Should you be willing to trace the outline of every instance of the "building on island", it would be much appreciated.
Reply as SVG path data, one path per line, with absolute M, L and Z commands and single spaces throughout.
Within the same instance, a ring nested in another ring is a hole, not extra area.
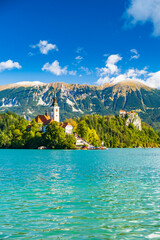
M 142 130 L 141 121 L 140 117 L 137 115 L 139 114 L 133 111 L 125 112 L 127 111 L 120 110 L 119 112 L 119 116 L 125 118 L 126 118 L 126 126 L 130 126 L 129 125 L 131 122 L 137 129 L 141 131 Z
M 59 110 L 59 106 L 58 106 L 56 94 L 55 95 L 53 99 L 53 102 L 51 106 L 51 119 L 52 119 L 57 122 L 60 122 Z
M 124 118 L 127 114 L 127 112 L 123 110 L 120 110 L 119 112 L 119 116 Z
M 35 119 L 38 124 L 43 124 L 49 120 L 50 120 L 50 115 L 49 117 L 47 110 L 45 114 L 46 115 L 38 115 Z
M 73 134 L 73 126 L 69 123 L 61 123 L 63 124 L 59 125 L 65 129 L 65 134 Z
M 41 131 L 45 132 L 48 125 L 53 122 L 55 121 L 59 123 L 60 121 L 60 109 L 58 105 L 57 100 L 56 93 L 53 99 L 53 102 L 51 106 L 51 111 L 50 116 L 47 111 L 46 111 L 45 115 L 38 115 L 35 119 L 35 120 L 39 125 Z M 64 128 L 65 132 L 65 134 L 73 134 L 73 126 L 69 123 L 60 123 L 60 126 Z

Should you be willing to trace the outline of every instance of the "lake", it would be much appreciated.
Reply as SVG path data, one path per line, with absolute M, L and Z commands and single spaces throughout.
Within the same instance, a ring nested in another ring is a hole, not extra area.
M 0 239 L 79 239 L 123 239 L 160 239 L 160 149 L 110 149 L 105 151 L 98 151 L 46 150 L 42 151 L 38 150 L 0 150 Z

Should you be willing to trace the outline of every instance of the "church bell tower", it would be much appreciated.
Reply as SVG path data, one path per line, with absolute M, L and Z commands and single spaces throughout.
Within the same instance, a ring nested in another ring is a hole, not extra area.
M 59 107 L 57 103 L 57 100 L 56 93 L 53 99 L 53 102 L 51 106 L 51 119 L 52 119 L 57 122 L 61 121 L 60 120 L 59 111 Z

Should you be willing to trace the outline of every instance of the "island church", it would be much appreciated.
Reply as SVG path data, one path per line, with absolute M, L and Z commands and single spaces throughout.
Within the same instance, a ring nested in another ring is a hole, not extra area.
M 42 131 L 45 132 L 48 125 L 49 124 L 55 121 L 59 123 L 60 121 L 60 109 L 58 105 L 57 100 L 56 93 L 53 99 L 53 102 L 51 106 L 51 112 L 49 117 L 49 115 L 47 111 L 46 111 L 45 115 L 38 115 L 35 119 L 36 122 L 42 127 Z M 69 123 L 60 123 L 60 126 L 64 128 L 65 132 L 65 134 L 73 134 L 73 126 Z

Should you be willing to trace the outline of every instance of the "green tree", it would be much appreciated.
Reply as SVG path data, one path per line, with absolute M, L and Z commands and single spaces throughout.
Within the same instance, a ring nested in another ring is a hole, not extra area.
M 88 139 L 89 143 L 93 145 L 94 146 L 99 147 L 97 146 L 101 146 L 101 142 L 99 137 L 94 129 L 91 129 L 91 131 L 88 127 Z
M 78 123 L 77 128 L 77 133 L 78 135 L 86 140 L 88 139 L 88 128 L 87 124 L 85 120 L 82 120 Z
M 0 147 L 3 148 L 9 147 L 11 144 L 9 136 L 3 132 L 0 132 Z
M 22 137 L 22 132 L 18 129 L 14 129 L 12 133 L 13 134 L 12 141 L 12 148 L 22 148 L 24 145 L 25 141 Z
M 53 122 L 47 126 L 45 136 L 45 140 L 46 146 L 50 148 L 63 149 L 65 146 L 65 134 L 64 129 L 60 126 L 59 125 L 57 122 Z
M 71 135 L 67 134 L 65 138 L 65 145 L 67 149 L 75 149 L 76 148 L 75 143 L 76 145 L 76 139 L 73 134 Z
M 31 131 L 36 132 L 40 131 L 39 130 L 39 126 L 35 120 L 34 118 L 31 122 Z

